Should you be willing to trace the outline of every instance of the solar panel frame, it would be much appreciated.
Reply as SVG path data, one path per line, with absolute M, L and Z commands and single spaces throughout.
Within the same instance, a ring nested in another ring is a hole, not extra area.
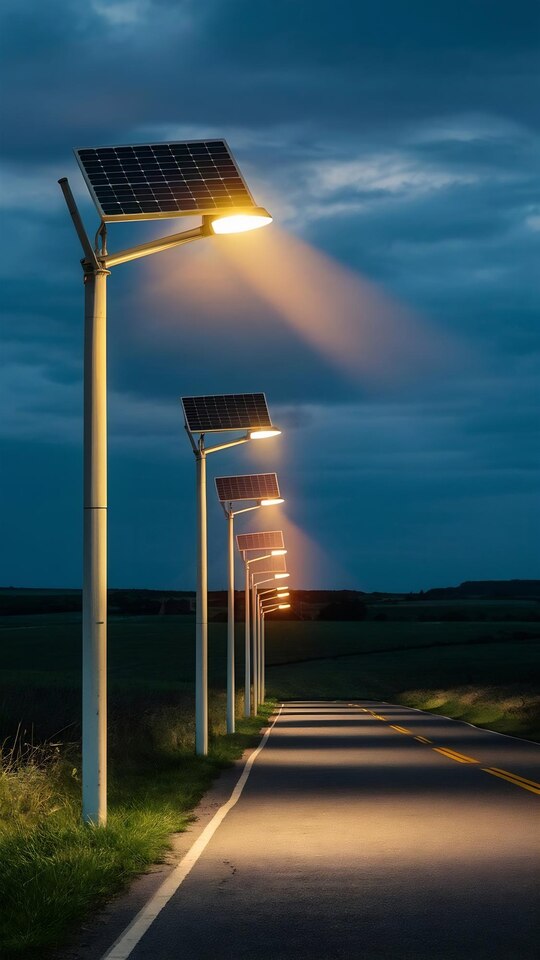
M 260 551 L 276 549 L 284 549 L 284 539 L 282 530 L 275 530 L 273 531 L 262 531 L 253 533 L 239 534 L 236 537 L 237 547 L 240 552 L 256 550 Z
M 273 499 L 281 497 L 276 473 L 267 473 L 265 474 L 257 474 L 222 477 L 215 478 L 215 483 L 219 502 L 231 502 L 243 500 L 252 500 Z
M 216 140 L 182 141 L 95 147 L 78 147 L 74 152 L 85 181 L 102 221 L 109 222 L 139 220 L 170 219 L 183 216 L 223 214 L 257 206 L 226 140 Z
M 196 397 L 185 397 L 181 398 L 186 424 L 190 433 L 222 432 L 259 428 L 271 428 L 272 424 L 269 413 L 265 393 L 252 393 L 250 394 L 208 395 Z

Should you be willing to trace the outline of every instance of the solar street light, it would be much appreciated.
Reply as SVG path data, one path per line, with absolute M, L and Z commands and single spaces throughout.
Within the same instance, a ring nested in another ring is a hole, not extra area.
M 106 301 L 106 282 L 112 268 L 120 264 L 216 234 L 260 227 L 272 221 L 267 211 L 257 206 L 228 147 L 223 139 L 76 149 L 75 155 L 101 221 L 94 244 L 90 242 L 67 179 L 63 177 L 59 182 L 84 254 L 82 262 L 85 290 L 84 407 L 83 650 L 83 706 L 82 773 L 83 816 L 86 821 L 104 825 L 107 813 L 106 692 L 107 600 L 107 546 Z M 202 217 L 200 226 L 112 253 L 107 250 L 107 223 L 172 218 L 194 215 Z M 249 422 L 249 429 L 272 429 L 270 423 Z
M 208 751 L 208 688 L 207 641 L 208 627 L 207 604 L 207 524 L 206 479 L 206 455 L 251 441 L 252 428 L 267 427 L 271 437 L 281 433 L 272 426 L 264 393 L 192 397 L 182 397 L 186 431 L 191 443 L 196 462 L 197 490 L 197 583 L 196 606 L 196 753 L 205 756 Z M 246 429 L 246 434 L 227 442 L 208 447 L 204 444 L 206 433 L 228 433 Z
M 260 684 L 260 648 L 259 617 L 257 594 L 257 586 L 259 582 L 268 582 L 255 579 L 270 573 L 281 576 L 286 572 L 286 563 L 281 552 L 276 556 L 270 551 L 265 554 L 254 557 L 248 558 L 247 554 L 254 551 L 244 551 L 244 559 L 246 571 L 246 585 L 248 589 L 248 597 L 251 593 L 251 618 L 252 678 L 252 701 L 253 715 L 257 714 L 258 703 L 260 702 L 259 694 Z M 257 570 L 251 571 L 251 564 L 257 564 Z
M 266 697 L 265 679 L 266 661 L 266 643 L 265 630 L 266 624 L 265 620 L 266 614 L 281 610 L 290 609 L 290 603 L 276 603 L 272 604 L 271 598 L 269 598 L 269 604 L 260 603 L 260 696 L 261 702 L 264 702 Z M 279 600 L 279 593 L 277 598 Z
M 262 656 L 261 647 L 260 612 L 259 595 L 260 597 L 259 587 L 264 584 L 289 577 L 283 557 L 272 557 L 265 562 L 265 568 L 252 572 L 250 577 L 252 622 L 252 643 L 254 664 L 253 669 L 253 690 L 254 712 L 256 714 L 258 703 L 262 702 L 261 693 L 262 686 L 261 673 Z M 266 574 L 272 571 L 273 576 L 267 579 Z M 260 579 L 261 575 L 265 579 Z
M 215 478 L 217 494 L 228 522 L 228 618 L 227 641 L 227 733 L 235 733 L 235 624 L 234 601 L 235 596 L 234 575 L 234 517 L 267 506 L 282 503 L 276 473 Z M 246 607 L 245 628 L 245 701 L 249 711 L 251 683 L 250 675 L 251 669 L 249 619 L 249 607 Z M 257 500 L 254 505 L 234 510 L 233 503 Z
M 242 555 L 245 567 L 245 660 L 245 686 L 244 715 L 248 718 L 251 714 L 251 692 L 252 688 L 251 679 L 252 668 L 251 657 L 251 648 L 255 643 L 254 629 L 251 629 L 250 602 L 250 593 L 251 589 L 249 565 L 246 561 L 248 552 L 259 551 L 268 551 L 274 549 L 280 549 L 284 547 L 283 531 L 266 531 L 237 535 L 237 548 Z M 255 617 L 255 608 L 252 612 Z

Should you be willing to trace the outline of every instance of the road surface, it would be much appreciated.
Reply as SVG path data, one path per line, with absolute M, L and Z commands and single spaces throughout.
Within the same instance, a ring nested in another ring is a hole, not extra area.
M 399 706 L 363 701 L 351 705 L 328 702 L 286 703 L 252 767 L 239 800 L 224 818 L 190 872 L 136 943 L 124 936 L 108 956 L 133 960 L 386 960 L 537 960 L 540 955 L 538 882 L 540 857 L 540 748 L 534 744 Z

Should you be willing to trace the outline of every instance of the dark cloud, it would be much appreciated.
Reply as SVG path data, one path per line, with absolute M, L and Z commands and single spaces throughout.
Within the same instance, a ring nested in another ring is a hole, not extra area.
M 475 577 L 538 575 L 538 539 L 531 530 L 538 487 L 538 256 L 540 240 L 538 101 L 538 3 L 461 0 L 444 8 L 427 0 L 323 3 L 168 0 L 62 0 L 54 9 L 8 0 L 3 9 L 4 75 L 2 180 L 5 373 L 1 398 L 7 450 L 4 502 L 10 503 L 4 583 L 79 583 L 82 290 L 78 247 L 55 180 L 68 174 L 90 229 L 98 225 L 71 152 L 75 145 L 226 135 L 256 192 L 290 236 L 290 263 L 271 264 L 272 244 L 260 244 L 259 265 L 272 282 L 259 284 L 216 248 L 185 250 L 115 271 L 110 283 L 111 583 L 192 586 L 191 526 L 192 462 L 182 431 L 178 397 L 183 393 L 265 389 L 285 435 L 269 449 L 226 454 L 217 469 L 278 469 L 287 497 L 288 522 L 322 547 L 316 577 L 334 586 L 417 587 Z M 163 223 L 111 227 L 110 248 L 136 243 L 175 226 Z M 219 510 L 212 504 L 210 529 L 216 544 L 223 533 Z M 217 549 L 212 584 L 221 584 L 223 552 Z M 296 298 L 296 312 L 283 309 Z

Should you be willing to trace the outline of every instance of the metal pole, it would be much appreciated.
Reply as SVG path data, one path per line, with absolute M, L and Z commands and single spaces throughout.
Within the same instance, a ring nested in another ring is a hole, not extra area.
M 244 560 L 245 566 L 245 682 L 244 705 L 244 717 L 250 717 L 251 713 L 251 675 L 250 652 L 250 600 L 249 565 L 246 559 Z
M 235 602 L 234 581 L 234 512 L 229 508 L 228 519 L 228 620 L 227 643 L 227 732 L 230 734 L 235 732 L 235 611 L 234 606 Z
M 252 704 L 253 716 L 256 716 L 258 711 L 258 689 L 257 691 L 258 682 L 257 629 L 257 612 L 258 602 L 256 586 L 252 584 L 251 607 L 251 622 L 252 644 L 252 674 L 253 678 L 252 691 L 253 700 Z
M 258 668 L 257 673 L 257 697 L 258 703 L 262 702 L 260 694 L 261 692 L 261 661 L 260 657 L 261 651 L 261 605 L 259 597 L 257 600 L 257 664 Z
M 264 612 L 263 611 L 261 622 L 261 675 L 262 679 L 261 684 L 261 699 L 264 704 L 266 698 L 265 681 L 265 633 L 266 625 Z
M 264 669 L 263 650 L 263 615 L 261 610 L 259 608 L 259 682 L 259 702 L 264 703 L 263 688 L 263 673 Z
M 83 504 L 84 508 L 83 547 L 83 660 L 82 707 L 82 800 L 84 821 L 105 825 L 107 816 L 107 687 L 106 666 L 107 644 L 107 395 L 106 342 L 106 282 L 109 271 L 88 266 L 85 276 L 84 394 Z
M 204 449 L 204 438 L 201 436 L 196 457 L 197 503 L 197 572 L 196 605 L 196 695 L 195 711 L 196 717 L 196 754 L 205 756 L 208 752 L 208 658 L 207 589 L 207 526 L 206 503 L 206 455 Z

